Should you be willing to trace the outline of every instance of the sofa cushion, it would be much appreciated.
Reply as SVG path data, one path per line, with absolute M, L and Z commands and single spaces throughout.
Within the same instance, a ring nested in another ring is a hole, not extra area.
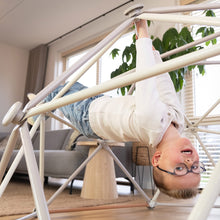
M 73 131 L 72 129 L 64 129 L 66 130 L 46 131 L 45 144 L 45 176 L 49 176 L 59 178 L 69 178 L 73 171 L 77 169 L 80 165 L 88 156 L 89 147 L 87 146 L 76 145 L 74 149 L 70 151 L 65 150 L 65 146 L 67 145 Z M 113 151 L 121 162 L 126 168 L 131 175 L 134 176 L 135 170 L 133 167 L 134 163 L 132 161 L 132 143 L 126 143 L 125 147 L 113 147 L 112 149 Z M 36 158 L 38 164 L 39 162 L 39 132 L 38 130 L 32 139 L 35 150 L 34 151 Z M 22 173 L 27 173 L 26 162 L 24 156 L 23 156 L 15 172 Z M 116 172 L 116 177 L 127 177 L 121 170 L 118 166 L 115 166 Z M 8 166 L 9 167 L 17 154 L 18 150 L 14 150 Z M 84 170 L 77 175 L 77 178 L 83 178 Z M 83 136 L 76 141 L 88 140 L 89 139 Z M 3 153 L 3 149 L 0 149 L 0 160 Z
M 59 130 L 47 131 L 45 135 L 45 149 L 50 150 L 60 150 L 65 149 L 66 143 L 67 143 L 72 132 L 72 130 L 70 129 L 61 129 L 63 130 Z M 33 146 L 35 150 L 38 150 L 39 148 L 40 138 L 40 134 L 38 131 L 37 136 L 33 141 Z
M 6 137 L 11 134 L 8 132 L 0 132 L 0 141 L 1 141 Z
M 10 135 L 9 133 L 8 135 L 7 135 L 3 138 L 0 140 L 0 149 L 5 149 L 6 146 L 8 142 Z M 15 144 L 14 149 L 19 149 L 20 148 L 22 144 L 20 136 L 19 137 L 18 135 L 17 140 Z

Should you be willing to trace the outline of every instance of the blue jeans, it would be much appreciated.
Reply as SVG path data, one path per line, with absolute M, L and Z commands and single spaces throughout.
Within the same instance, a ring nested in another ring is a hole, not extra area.
M 69 120 L 76 129 L 85 136 L 89 137 L 90 138 L 99 138 L 93 131 L 91 128 L 89 121 L 89 107 L 92 101 L 97 98 L 103 96 L 102 94 L 96 96 L 85 99 L 59 108 L 67 119 L 69 119 Z M 85 89 L 87 87 L 77 82 L 62 96 L 64 96 L 69 95 L 81 90 Z M 51 101 L 58 93 L 64 86 L 60 86 L 57 88 L 46 97 L 44 101 L 47 102 Z

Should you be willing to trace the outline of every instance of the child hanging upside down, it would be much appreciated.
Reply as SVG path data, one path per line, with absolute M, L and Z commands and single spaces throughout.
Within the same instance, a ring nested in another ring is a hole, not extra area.
M 134 96 L 111 97 L 104 95 L 100 95 L 77 102 L 60 108 L 63 113 L 79 131 L 84 135 L 91 138 L 98 138 L 125 142 L 129 141 L 136 142 L 140 142 L 147 146 L 155 148 L 155 152 L 152 158 L 153 171 L 155 184 L 161 191 L 175 198 L 189 198 L 196 195 L 201 173 L 205 170 L 204 166 L 199 162 L 199 158 L 197 153 L 191 142 L 187 138 L 180 136 L 184 126 L 184 116 L 173 85 L 168 73 L 166 73 L 143 80 L 136 83 L 136 90 Z M 138 38 L 136 42 L 137 52 L 136 72 L 147 71 L 147 68 L 161 62 L 160 54 L 153 49 L 151 40 L 148 34 L 147 25 L 145 20 L 138 20 L 136 24 Z M 70 89 L 65 95 L 68 95 L 86 88 L 86 87 L 77 82 Z M 64 86 L 60 86 L 51 93 L 44 101 L 51 101 Z

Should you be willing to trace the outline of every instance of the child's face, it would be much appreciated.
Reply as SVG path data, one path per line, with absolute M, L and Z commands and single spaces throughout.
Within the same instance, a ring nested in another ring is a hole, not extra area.
M 164 170 L 171 172 L 174 172 L 175 167 L 179 164 L 182 163 L 186 164 L 189 170 L 190 170 L 193 163 L 200 160 L 197 152 L 190 142 L 187 138 L 182 138 L 182 137 L 174 141 L 167 143 L 160 149 L 156 152 L 157 158 L 154 158 L 152 162 L 154 166 L 158 166 Z M 164 177 L 167 187 L 168 188 L 173 189 L 190 188 L 198 186 L 198 185 L 200 181 L 200 174 L 196 174 L 191 172 L 183 176 L 177 176 L 166 173 L 162 171 L 159 172 L 163 172 Z

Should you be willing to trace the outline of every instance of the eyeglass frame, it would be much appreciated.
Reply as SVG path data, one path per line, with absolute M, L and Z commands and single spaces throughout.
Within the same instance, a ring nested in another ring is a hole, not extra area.
M 188 174 L 189 173 L 200 174 L 204 172 L 206 172 L 206 171 L 205 167 L 203 163 L 198 161 L 195 161 L 192 165 L 190 169 L 188 169 L 187 165 L 184 163 L 176 164 L 178 165 L 174 168 L 174 172 L 171 172 L 163 169 L 158 166 L 156 166 L 158 169 L 169 174 L 176 176 L 184 176 Z M 175 171 L 176 167 L 181 164 L 185 164 L 184 165 L 187 171 L 185 174 L 181 175 L 176 174 Z M 198 163 L 200 167 L 202 170 L 202 172 L 196 173 L 195 171 L 194 173 L 192 168 L 195 163 Z

